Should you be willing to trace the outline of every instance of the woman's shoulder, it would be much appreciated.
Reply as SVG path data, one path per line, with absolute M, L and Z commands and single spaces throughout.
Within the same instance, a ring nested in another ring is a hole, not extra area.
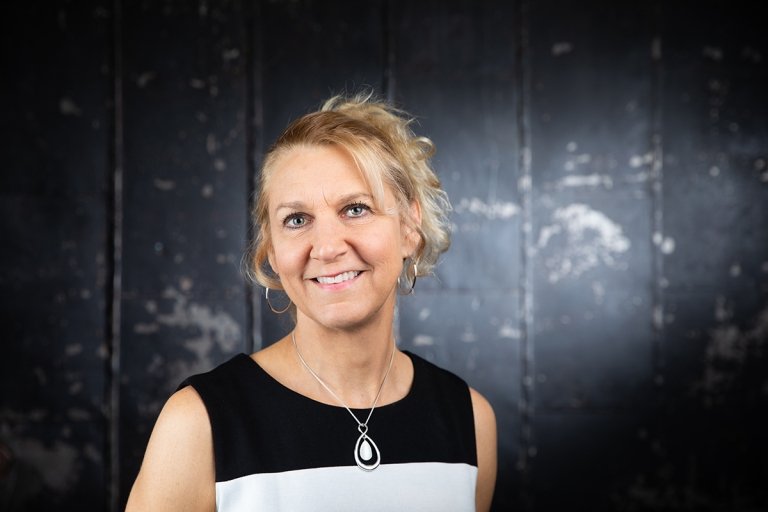
M 213 492 L 214 472 L 210 425 L 205 407 L 200 397 L 192 387 L 186 387 L 174 393 L 165 404 L 154 427 L 140 471 L 130 495 L 127 510 L 146 510 L 155 508 L 161 504 L 173 503 L 174 507 L 167 510 L 213 510 Z

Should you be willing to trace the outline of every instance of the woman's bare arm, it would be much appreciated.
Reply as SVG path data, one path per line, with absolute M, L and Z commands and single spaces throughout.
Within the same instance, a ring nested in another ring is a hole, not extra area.
M 146 511 L 169 512 L 177 511 L 210 512 L 215 511 L 215 472 L 210 423 L 203 401 L 192 387 L 186 387 L 174 394 L 165 405 L 159 416 L 152 433 L 139 474 L 129 496 L 126 512 L 142 512 Z
M 478 469 L 476 496 L 476 511 L 481 512 L 486 512 L 490 510 L 495 485 L 497 469 L 497 436 L 495 415 L 492 408 L 486 399 L 474 389 L 470 389 L 474 416 L 477 449 Z

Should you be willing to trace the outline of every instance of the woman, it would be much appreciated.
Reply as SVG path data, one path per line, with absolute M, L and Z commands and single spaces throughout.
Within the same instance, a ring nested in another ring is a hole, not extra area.
M 397 348 L 392 331 L 397 292 L 410 293 L 418 276 L 428 274 L 448 244 L 447 218 L 448 202 L 428 162 L 433 150 L 430 140 L 413 135 L 402 113 L 365 95 L 350 98 L 332 97 L 321 110 L 294 121 L 269 150 L 263 165 L 253 220 L 260 229 L 250 259 L 252 277 L 268 291 L 282 289 L 291 301 L 287 309 L 268 304 L 277 314 L 290 310 L 296 326 L 288 336 L 250 356 L 240 355 L 208 373 L 189 378 L 163 408 L 149 442 L 145 459 L 128 501 L 128 511 L 361 510 L 489 510 L 496 476 L 496 431 L 494 413 L 486 400 L 454 375 Z

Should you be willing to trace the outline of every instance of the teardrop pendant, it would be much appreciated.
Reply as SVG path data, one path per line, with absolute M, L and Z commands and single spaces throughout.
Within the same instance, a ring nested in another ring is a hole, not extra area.
M 356 464 L 362 469 L 366 471 L 371 471 L 377 468 L 380 464 L 381 459 L 379 449 L 373 440 L 365 433 L 361 433 L 355 445 L 354 453 Z

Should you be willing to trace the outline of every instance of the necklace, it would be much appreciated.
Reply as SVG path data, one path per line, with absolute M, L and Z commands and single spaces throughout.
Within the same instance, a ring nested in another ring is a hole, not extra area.
M 349 413 L 354 419 L 358 425 L 358 430 L 360 434 L 355 444 L 354 453 L 355 461 L 358 467 L 366 471 L 371 471 L 375 469 L 380 465 L 381 459 L 380 451 L 374 441 L 368 435 L 368 423 L 375 409 L 385 383 L 392 367 L 395 351 L 395 346 L 394 342 L 389 364 L 378 390 L 377 394 L 365 422 L 361 422 L 348 406 L 345 403 L 312 369 L 304 359 L 299 350 L 295 337 L 295 331 L 291 331 L 291 338 L 295 349 L 299 359 L 302 364 L 309 372 Z

